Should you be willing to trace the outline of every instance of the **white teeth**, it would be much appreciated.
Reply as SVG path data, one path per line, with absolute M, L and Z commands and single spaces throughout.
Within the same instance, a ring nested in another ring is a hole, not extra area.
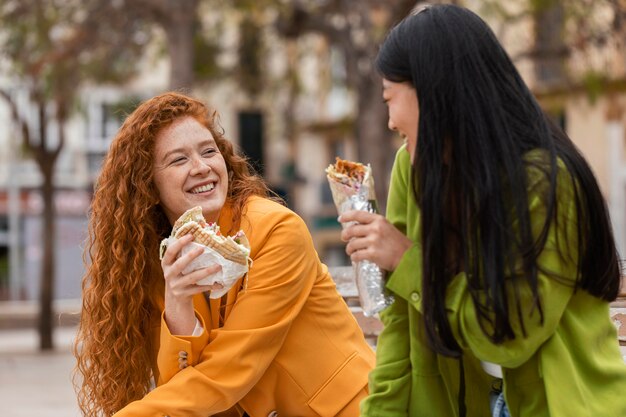
M 214 189 L 215 185 L 214 183 L 210 183 L 202 186 L 197 187 L 192 189 L 191 192 L 192 193 L 196 194 L 199 193 L 210 191 Z

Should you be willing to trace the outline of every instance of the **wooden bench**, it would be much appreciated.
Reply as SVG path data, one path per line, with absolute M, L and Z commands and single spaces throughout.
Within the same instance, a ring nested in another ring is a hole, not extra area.
M 339 292 L 346 302 L 362 330 L 367 340 L 372 346 L 376 346 L 376 341 L 383 327 L 379 319 L 375 317 L 366 317 L 363 312 L 359 304 L 358 293 L 354 281 L 353 270 L 351 266 L 343 266 L 341 267 L 329 267 L 329 271 L 337 286 Z M 623 356 L 626 362 L 626 276 L 622 280 L 622 285 L 620 294 L 618 298 L 615 302 L 611 303 L 610 310 L 611 317 L 615 324 L 618 330 L 618 337 Z

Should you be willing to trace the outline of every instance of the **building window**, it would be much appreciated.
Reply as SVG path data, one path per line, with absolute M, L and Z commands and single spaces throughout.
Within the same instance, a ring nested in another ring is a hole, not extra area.
M 264 166 L 263 127 L 263 115 L 259 112 L 240 112 L 238 118 L 239 145 L 255 170 L 259 175 L 263 176 L 265 171 Z

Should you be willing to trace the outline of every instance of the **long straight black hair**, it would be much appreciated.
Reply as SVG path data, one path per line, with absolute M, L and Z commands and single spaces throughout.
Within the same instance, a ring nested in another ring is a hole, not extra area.
M 409 82 L 416 90 L 419 107 L 418 138 L 412 168 L 412 189 L 421 213 L 422 275 L 423 309 L 427 338 L 434 350 L 448 356 L 460 356 L 460 349 L 452 334 L 445 307 L 446 288 L 456 273 L 463 270 L 466 274 L 468 286 L 482 330 L 495 344 L 526 335 L 518 288 L 526 284 L 532 291 L 534 301 L 531 307 L 544 317 L 538 288 L 538 257 L 544 247 L 550 227 L 557 221 L 557 159 L 563 162 L 573 184 L 577 218 L 576 261 L 578 268 L 575 285 L 604 300 L 613 301 L 619 292 L 620 268 L 606 205 L 590 167 L 565 133 L 548 119 L 522 79 L 509 57 L 486 23 L 472 11 L 453 5 L 431 5 L 405 18 L 391 31 L 381 47 L 376 64 L 383 77 L 394 82 Z M 533 236 L 528 204 L 527 152 L 538 149 L 544 157 L 540 171 L 544 177 L 546 217 L 539 236 Z M 512 279 L 514 301 L 506 290 L 505 279 L 520 261 L 522 269 L 521 279 Z M 521 324 L 523 335 L 516 335 L 511 324 L 514 313 Z M 457 265 L 450 265 L 450 258 L 459 260 Z

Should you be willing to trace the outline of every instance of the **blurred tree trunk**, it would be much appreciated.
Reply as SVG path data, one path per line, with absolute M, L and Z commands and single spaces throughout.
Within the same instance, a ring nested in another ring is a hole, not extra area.
M 53 308 L 56 259 L 54 252 L 56 232 L 55 224 L 56 212 L 54 201 L 54 172 L 59 153 L 64 145 L 63 123 L 59 123 L 59 135 L 57 143 L 54 147 L 50 147 L 48 137 L 48 127 L 50 119 L 47 113 L 46 104 L 41 95 L 35 94 L 33 100 L 37 115 L 37 123 L 38 141 L 33 137 L 28 123 L 18 108 L 14 100 L 8 92 L 1 90 L 0 95 L 9 106 L 13 121 L 20 129 L 23 142 L 29 153 L 33 155 L 43 178 L 40 190 L 43 202 L 42 225 L 40 239 L 43 249 L 42 266 L 40 280 L 38 325 L 40 350 L 53 350 L 53 322 L 54 312 Z
M 194 60 L 193 49 L 193 35 L 194 22 L 188 20 L 185 16 L 185 19 L 178 21 L 173 20 L 164 25 L 168 42 L 168 49 L 170 56 L 171 68 L 169 86 L 170 90 L 187 89 L 191 89 L 193 85 L 194 79 L 193 64 Z
M 194 33 L 197 26 L 199 0 L 130 0 L 130 4 L 136 6 L 136 14 L 144 16 L 158 24 L 164 31 L 166 35 L 169 60 L 171 67 L 169 85 L 169 89 L 174 90 L 184 89 L 188 90 L 193 87 L 194 79 Z
M 47 129 L 49 122 L 46 112 L 46 103 L 40 100 L 37 104 L 39 112 L 39 140 L 36 146 L 29 139 L 29 150 L 34 153 L 37 164 L 43 177 L 43 181 L 40 188 L 43 201 L 43 222 L 41 232 L 41 240 L 43 247 L 43 253 L 39 301 L 40 299 L 40 309 L 38 323 L 40 338 L 40 349 L 45 350 L 53 349 L 53 320 L 54 314 L 53 307 L 56 264 L 55 250 L 56 232 L 55 222 L 56 216 L 54 177 L 55 168 L 58 156 L 64 144 L 64 138 L 60 136 L 56 147 L 48 149 Z M 60 127 L 59 131 L 64 130 Z
M 385 212 L 389 180 L 390 167 L 395 155 L 392 145 L 392 134 L 387 128 L 387 109 L 381 97 L 382 81 L 379 76 L 372 74 L 371 78 L 363 76 L 359 80 L 357 114 L 355 126 L 355 133 L 358 140 L 358 159 L 371 164 L 375 180 L 376 194 L 380 212 Z
M 356 96 L 356 105 L 353 128 L 358 150 L 358 158 L 360 162 L 371 164 L 375 179 L 376 192 L 381 211 L 385 209 L 390 169 L 394 156 L 394 150 L 392 146 L 392 134 L 387 128 L 387 110 L 382 100 L 381 91 L 381 79 L 373 66 L 379 47 L 390 27 L 399 21 L 410 12 L 415 5 L 416 1 L 400 0 L 389 1 L 383 4 L 374 0 L 362 1 L 358 8 L 351 2 L 343 0 L 332 0 L 320 5 L 315 2 L 295 1 L 288 3 L 278 23 L 279 33 L 288 38 L 295 38 L 310 33 L 316 33 L 326 38 L 331 45 L 337 48 L 344 56 L 347 75 L 347 85 Z
M 39 166 L 44 178 L 41 188 L 44 206 L 42 234 L 43 248 L 43 257 L 42 274 L 40 294 L 40 307 L 39 319 L 40 349 L 45 350 L 53 348 L 53 327 L 52 320 L 54 316 L 53 308 L 55 276 L 56 265 L 55 248 L 56 227 L 55 223 L 56 215 L 56 209 L 54 199 L 55 192 L 53 182 L 54 168 L 56 164 L 56 158 L 52 157 Z

